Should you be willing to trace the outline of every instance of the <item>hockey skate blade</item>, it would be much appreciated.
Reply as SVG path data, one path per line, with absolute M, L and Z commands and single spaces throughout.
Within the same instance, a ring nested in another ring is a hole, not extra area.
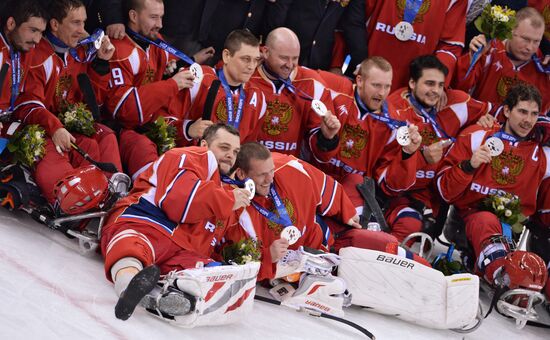
M 156 285 L 160 277 L 160 270 L 158 266 L 152 265 L 140 271 L 137 275 L 133 277 L 125 291 L 121 295 L 115 307 L 115 315 L 118 319 L 127 320 L 133 313 L 135 309 L 142 299 L 144 297 L 150 292 L 151 292 Z

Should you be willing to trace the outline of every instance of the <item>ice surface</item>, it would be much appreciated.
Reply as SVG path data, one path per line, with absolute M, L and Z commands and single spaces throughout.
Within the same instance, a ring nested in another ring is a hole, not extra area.
M 240 323 L 227 326 L 187 329 L 178 328 L 165 323 L 139 310 L 127 321 L 117 320 L 114 316 L 115 294 L 110 282 L 105 279 L 101 257 L 97 254 L 80 255 L 76 240 L 72 240 L 33 221 L 23 213 L 13 213 L 0 209 L 0 339 L 176 339 L 227 340 L 240 339 L 358 339 L 366 338 L 350 327 L 330 320 L 313 317 L 291 310 L 257 301 L 249 318 Z M 467 334 L 461 334 L 448 330 L 434 330 L 407 323 L 392 317 L 384 316 L 353 307 L 346 310 L 346 318 L 359 324 L 371 331 L 379 339 L 523 339 L 550 339 L 550 330 L 528 326 L 518 331 L 513 322 L 493 312 L 477 331 Z M 487 309 L 487 300 L 483 308 Z

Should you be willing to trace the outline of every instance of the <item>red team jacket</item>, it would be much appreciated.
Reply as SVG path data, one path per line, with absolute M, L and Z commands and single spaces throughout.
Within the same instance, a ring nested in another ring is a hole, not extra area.
M 388 60 L 393 66 L 393 90 L 405 86 L 409 78 L 409 64 L 417 56 L 435 53 L 438 57 L 449 69 L 451 74 L 454 69 L 457 57 L 461 54 L 464 46 L 466 13 L 468 1 L 464 0 L 452 0 L 424 1 L 413 23 L 414 33 L 409 41 L 404 42 L 397 39 L 394 34 L 395 26 L 403 20 L 406 0 L 365 0 L 366 4 L 365 10 L 368 40 L 368 54 L 372 56 L 381 56 Z
M 259 127 L 257 140 L 272 151 L 299 156 L 303 138 L 321 125 L 321 119 L 311 108 L 311 101 L 303 98 L 307 96 L 322 101 L 330 111 L 333 111 L 330 93 L 322 84 L 322 80 L 316 72 L 307 68 L 299 66 L 293 71 L 290 77 L 292 84 L 298 89 L 294 95 L 284 84 L 277 90 L 274 84 L 267 76 L 263 68 L 259 65 L 250 81 L 265 94 L 267 109 Z
M 274 185 L 285 206 L 293 225 L 301 231 L 302 235 L 298 241 L 288 248 L 294 250 L 302 246 L 328 251 L 332 239 L 328 230 L 323 231 L 315 219 L 316 213 L 326 216 L 335 216 L 340 220 L 346 222 L 356 215 L 355 208 L 339 184 L 333 179 L 314 167 L 292 156 L 272 152 L 275 168 Z M 276 266 L 272 263 L 269 248 L 274 240 L 279 239 L 283 226 L 269 220 L 262 215 L 252 205 L 240 211 L 239 222 L 243 229 L 239 231 L 233 229 L 233 234 L 227 237 L 231 239 L 240 240 L 244 234 L 261 240 L 262 247 L 262 265 L 258 279 L 272 278 L 275 274 Z M 275 212 L 274 204 L 270 198 L 255 196 L 254 201 L 268 210 Z
M 550 147 L 541 145 L 537 140 L 529 139 L 515 143 L 504 142 L 505 148 L 502 154 L 492 158 L 491 163 L 483 164 L 472 174 L 465 173 L 458 165 L 461 161 L 470 159 L 474 151 L 483 144 L 485 140 L 500 130 L 500 127 L 496 126 L 490 130 L 485 130 L 479 126 L 474 125 L 463 131 L 450 151 L 443 160 L 437 176 L 437 187 L 444 200 L 455 205 L 463 216 L 471 211 L 477 211 L 482 200 L 489 195 L 506 192 L 516 195 L 520 198 L 522 213 L 526 216 L 532 215 L 535 211 L 539 186 L 544 179 L 550 177 Z
M 477 61 L 467 78 L 465 77 L 471 61 L 469 53 L 465 54 L 458 59 L 455 77 L 455 84 L 456 88 L 463 90 L 472 94 L 472 96 L 480 100 L 490 102 L 498 106 L 504 100 L 510 88 L 517 84 L 522 82 L 529 83 L 537 87 L 542 95 L 543 101 L 541 109 L 541 115 L 545 114 L 550 108 L 550 75 L 538 71 L 535 63 L 531 60 L 517 67 L 513 65 L 507 54 L 504 43 L 500 41 L 494 41 L 490 50 Z
M 167 235 L 178 245 L 184 249 L 191 251 L 203 256 L 210 257 L 215 247 L 221 240 L 229 225 L 229 221 L 233 215 L 232 207 L 234 203 L 234 198 L 232 192 L 222 187 L 217 162 L 212 152 L 203 147 L 174 148 L 164 154 L 150 167 L 138 177 L 129 196 L 118 201 L 112 210 L 105 228 L 107 230 L 114 222 L 128 221 L 140 223 Z

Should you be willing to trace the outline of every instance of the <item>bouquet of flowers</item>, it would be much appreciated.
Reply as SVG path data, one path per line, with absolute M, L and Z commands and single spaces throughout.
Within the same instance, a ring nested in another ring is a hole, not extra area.
M 492 39 L 504 40 L 511 38 L 513 29 L 516 23 L 515 15 L 515 11 L 506 7 L 502 8 L 501 6 L 487 4 L 484 8 L 481 14 L 474 22 L 475 27 L 483 34 L 484 34 L 489 44 Z M 481 47 L 473 54 L 471 63 L 467 72 L 465 78 L 469 75 L 473 67 L 478 60 L 481 54 L 484 49 Z
M 71 132 L 79 133 L 89 137 L 93 135 L 96 132 L 94 126 L 94 119 L 92 113 L 87 108 L 85 104 L 81 103 L 77 103 L 75 104 L 69 104 L 66 108 L 63 113 L 60 113 L 58 117 L 64 125 L 67 130 Z
M 222 251 L 222 256 L 225 262 L 230 263 L 241 265 L 251 262 L 256 262 L 260 260 L 261 254 L 261 248 L 259 242 L 251 239 L 243 239 L 236 243 L 226 246 Z
M 455 248 L 454 244 L 451 245 L 446 253 L 442 253 L 437 256 L 432 263 L 432 268 L 442 272 L 445 276 L 449 276 L 455 274 L 468 272 L 464 265 L 459 261 L 451 259 Z
M 521 214 L 520 198 L 509 193 L 502 195 L 489 195 L 482 203 L 482 208 L 495 214 L 503 224 L 505 223 L 511 226 L 514 233 L 519 233 L 522 229 L 522 223 L 525 221 L 526 217 Z
M 157 150 L 160 155 L 173 148 L 176 146 L 175 140 L 176 136 L 176 128 L 168 123 L 164 117 L 160 116 L 153 122 L 147 125 L 148 129 L 147 128 L 146 136 L 157 145 Z
M 45 131 L 41 126 L 34 124 L 26 126 L 22 129 L 16 132 L 7 145 L 8 150 L 13 154 L 15 161 L 32 168 L 34 163 L 43 157 L 45 153 Z

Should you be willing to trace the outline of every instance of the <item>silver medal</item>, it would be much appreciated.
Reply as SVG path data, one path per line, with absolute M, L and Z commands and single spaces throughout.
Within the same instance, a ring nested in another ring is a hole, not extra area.
M 497 157 L 498 156 L 503 152 L 504 148 L 504 144 L 500 138 L 496 137 L 489 137 L 485 142 L 485 146 L 487 146 L 488 147 L 490 151 L 490 155 L 493 157 Z
M 104 31 L 101 31 L 101 32 L 98 38 L 93 42 L 94 44 L 95 49 L 98 50 L 101 48 L 102 42 L 103 39 L 105 35 Z
M 410 145 L 411 141 L 409 131 L 407 126 L 402 126 L 397 129 L 396 137 L 398 144 L 402 146 L 406 146 Z
M 289 243 L 289 245 L 292 245 L 297 242 L 297 240 L 301 237 L 301 233 L 297 227 L 293 226 L 287 226 L 282 230 L 281 235 L 280 233 L 281 238 L 287 239 Z
M 247 179 L 244 184 L 245 189 L 247 189 L 250 193 L 249 199 L 253 199 L 255 195 L 255 184 L 253 180 L 251 179 Z
M 400 21 L 395 27 L 394 33 L 397 39 L 401 41 L 406 41 L 410 40 L 414 33 L 414 29 L 411 23 L 404 21 Z
M 319 100 L 314 99 L 313 101 L 312 99 L 311 105 L 312 109 L 316 112 L 316 114 L 322 117 L 326 116 L 328 110 L 325 104 Z
M 189 69 L 194 77 L 193 81 L 196 85 L 197 84 L 201 83 L 203 77 L 203 73 L 202 69 L 200 65 L 196 63 L 192 63 L 194 64 L 190 65 Z

